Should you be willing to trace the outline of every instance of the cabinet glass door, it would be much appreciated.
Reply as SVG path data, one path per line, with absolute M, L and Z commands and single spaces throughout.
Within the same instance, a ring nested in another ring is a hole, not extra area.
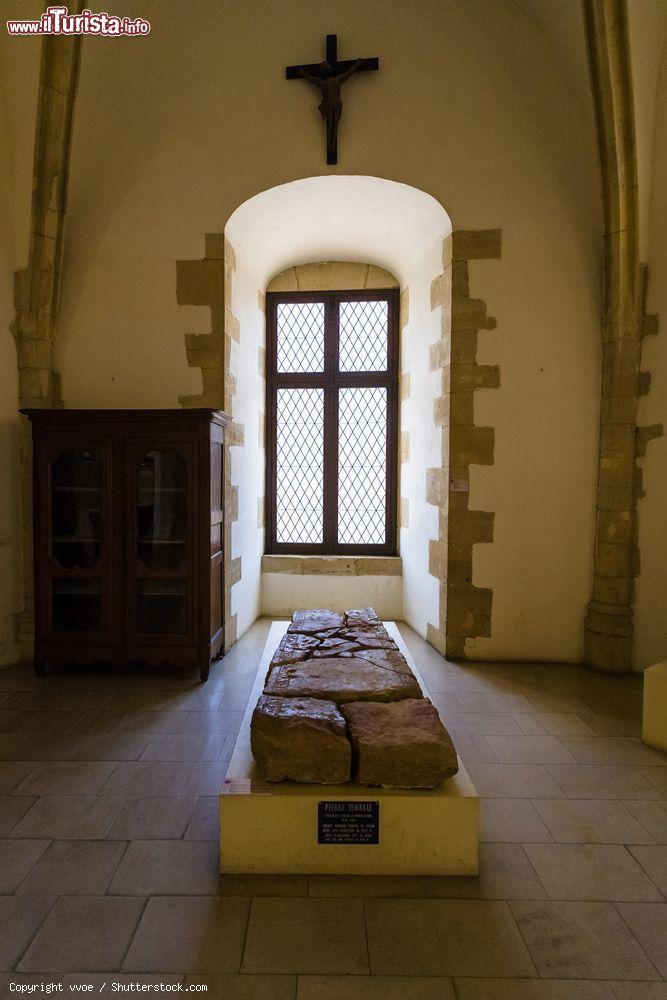
M 189 562 L 187 521 L 188 517 L 188 461 L 180 451 L 167 448 L 146 450 L 138 459 L 135 466 L 135 521 L 133 561 L 136 567 L 136 583 L 134 597 L 134 631 L 140 635 L 184 635 L 188 629 L 188 590 Z
M 102 631 L 102 590 L 103 500 L 103 464 L 93 452 L 85 448 L 70 448 L 60 452 L 51 463 L 50 529 L 51 583 L 51 627 L 55 632 L 94 633 Z

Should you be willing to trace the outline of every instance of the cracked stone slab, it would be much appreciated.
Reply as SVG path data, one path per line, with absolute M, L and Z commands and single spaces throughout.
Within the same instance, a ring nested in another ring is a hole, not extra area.
M 343 615 L 327 610 L 317 609 L 319 610 L 301 610 L 294 613 L 288 632 L 293 633 L 315 634 L 331 630 L 337 631 L 343 627 L 345 623 Z
M 413 676 L 412 672 L 407 662 L 397 647 L 394 649 L 388 648 L 366 649 L 359 650 L 358 657 L 363 659 L 385 669 L 394 671 L 400 674 Z
M 251 747 L 254 758 L 264 779 L 273 782 L 288 780 L 300 782 L 341 783 L 351 781 L 351 747 L 347 738 L 345 721 L 334 702 L 309 698 L 286 698 L 261 695 L 255 708 L 251 723 Z
M 329 638 L 321 641 L 319 646 L 314 650 L 312 654 L 314 658 L 325 657 L 333 657 L 348 653 L 356 653 L 361 649 L 360 645 L 356 642 L 341 638 Z
M 319 645 L 319 640 L 308 635 L 297 633 L 287 633 L 283 638 L 272 658 L 271 665 L 278 665 L 294 663 L 308 658 Z
M 370 625 L 381 625 L 381 621 L 372 607 L 365 607 L 365 608 L 349 610 L 345 612 L 345 620 L 348 627 L 356 627 L 360 625 L 363 627 Z
M 403 673 L 377 664 L 358 656 L 316 658 L 296 664 L 274 667 L 270 672 L 263 694 L 290 697 L 307 697 L 331 700 L 337 703 L 360 701 L 379 701 L 384 702 L 422 698 L 421 688 L 406 664 L 407 672 Z
M 402 700 L 386 704 L 367 702 L 353 702 L 342 706 L 341 710 L 348 724 L 348 730 L 352 746 L 354 779 L 362 784 L 394 788 L 433 788 L 458 772 L 458 760 L 456 750 L 448 733 L 441 721 L 438 712 L 428 698 Z

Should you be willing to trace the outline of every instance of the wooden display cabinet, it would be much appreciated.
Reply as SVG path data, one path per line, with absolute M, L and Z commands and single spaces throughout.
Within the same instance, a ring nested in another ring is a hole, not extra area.
M 42 675 L 48 662 L 139 661 L 198 667 L 203 681 L 208 677 L 210 662 L 224 649 L 223 462 L 224 429 L 229 419 L 222 411 L 207 409 L 159 410 L 68 410 L 26 409 L 33 433 L 35 630 L 35 670 Z

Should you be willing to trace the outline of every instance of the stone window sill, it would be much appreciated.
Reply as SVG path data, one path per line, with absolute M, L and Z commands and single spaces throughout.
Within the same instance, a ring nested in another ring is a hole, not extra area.
M 263 555 L 262 560 L 262 572 L 303 575 L 368 576 L 402 576 L 401 557 L 375 556 Z

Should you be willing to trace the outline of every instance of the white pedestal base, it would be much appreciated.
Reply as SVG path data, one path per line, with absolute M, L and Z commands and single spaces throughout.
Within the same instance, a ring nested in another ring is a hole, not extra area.
M 289 622 L 273 622 L 220 798 L 220 864 L 222 873 L 416 875 L 473 875 L 478 873 L 479 802 L 475 789 L 459 758 L 459 773 L 436 790 L 395 790 L 350 784 L 325 786 L 285 782 L 273 784 L 262 782 L 250 750 L 250 721 L 273 653 Z M 379 844 L 318 844 L 318 802 L 335 800 L 379 802 Z M 385 623 L 390 634 L 399 644 L 425 693 L 429 694 L 394 623 Z

